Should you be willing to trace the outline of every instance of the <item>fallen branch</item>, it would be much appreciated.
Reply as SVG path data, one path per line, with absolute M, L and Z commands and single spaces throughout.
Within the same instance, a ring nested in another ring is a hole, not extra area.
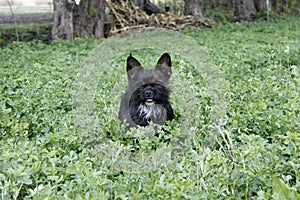
M 162 28 L 170 29 L 175 31 L 184 29 L 188 27 L 190 28 L 209 27 L 213 25 L 212 21 L 206 18 L 202 18 L 194 16 L 183 16 L 175 15 L 169 12 L 164 12 L 153 14 L 150 16 L 146 14 L 143 10 L 139 10 L 134 4 L 131 0 L 124 1 L 122 0 L 107 0 L 107 4 L 111 10 L 112 16 L 112 23 L 111 29 L 108 35 L 111 36 L 115 34 L 134 29 L 151 27 Z

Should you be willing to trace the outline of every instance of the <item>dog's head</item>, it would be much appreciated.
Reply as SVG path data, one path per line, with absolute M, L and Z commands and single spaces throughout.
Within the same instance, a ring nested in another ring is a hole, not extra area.
M 168 85 L 168 81 L 172 73 L 171 66 L 171 59 L 169 54 L 168 53 L 164 53 L 160 58 L 157 63 L 155 69 L 147 70 L 145 70 L 139 62 L 140 61 L 136 60 L 131 54 L 127 59 L 127 68 L 126 66 L 129 87 L 135 87 L 135 86 L 139 87 L 143 85 L 157 83 L 155 84 L 160 84 L 167 87 Z
M 126 66 L 128 81 L 128 87 L 123 97 L 121 102 L 121 106 L 119 116 L 123 121 L 126 119 L 130 126 L 134 126 L 137 124 L 132 121 L 132 117 L 139 118 L 143 116 L 147 118 L 151 116 L 158 116 L 157 121 L 153 119 L 151 120 L 159 124 L 163 124 L 167 120 L 166 112 L 166 108 L 162 107 L 170 103 L 168 102 L 169 94 L 168 83 L 172 73 L 171 66 L 171 59 L 169 54 L 165 52 L 159 59 L 154 69 L 144 69 L 138 60 L 131 55 L 127 59 Z

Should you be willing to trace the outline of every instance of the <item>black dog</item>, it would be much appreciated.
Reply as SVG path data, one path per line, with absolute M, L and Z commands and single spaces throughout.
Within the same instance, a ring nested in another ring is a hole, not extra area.
M 127 59 L 127 65 L 128 87 L 122 99 L 120 108 L 119 115 L 120 120 L 129 124 L 129 127 L 145 126 L 149 125 L 150 121 L 156 124 L 164 125 L 167 120 L 172 120 L 174 116 L 173 110 L 169 101 L 169 95 L 168 82 L 172 72 L 171 67 L 171 59 L 169 54 L 167 52 L 161 56 L 156 65 L 155 69 L 149 70 L 145 70 L 141 65 L 131 54 Z

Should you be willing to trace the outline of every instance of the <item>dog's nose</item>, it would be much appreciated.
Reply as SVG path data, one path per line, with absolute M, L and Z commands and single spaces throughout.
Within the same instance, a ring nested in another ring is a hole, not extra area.
M 149 90 L 146 90 L 145 92 L 145 96 L 148 98 L 152 98 L 153 96 L 153 91 Z

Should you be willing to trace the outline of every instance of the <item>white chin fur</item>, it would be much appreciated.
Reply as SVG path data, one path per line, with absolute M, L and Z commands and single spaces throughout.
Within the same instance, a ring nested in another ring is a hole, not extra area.
M 155 119 L 159 119 L 161 117 L 163 108 L 162 107 L 161 105 L 157 104 L 156 105 L 154 101 L 146 101 L 145 104 L 140 104 L 140 105 L 138 109 L 141 117 L 142 116 L 144 117 L 142 118 L 151 119 L 149 118 Z
M 152 106 L 154 103 L 154 101 L 147 101 L 144 103 L 148 106 Z

